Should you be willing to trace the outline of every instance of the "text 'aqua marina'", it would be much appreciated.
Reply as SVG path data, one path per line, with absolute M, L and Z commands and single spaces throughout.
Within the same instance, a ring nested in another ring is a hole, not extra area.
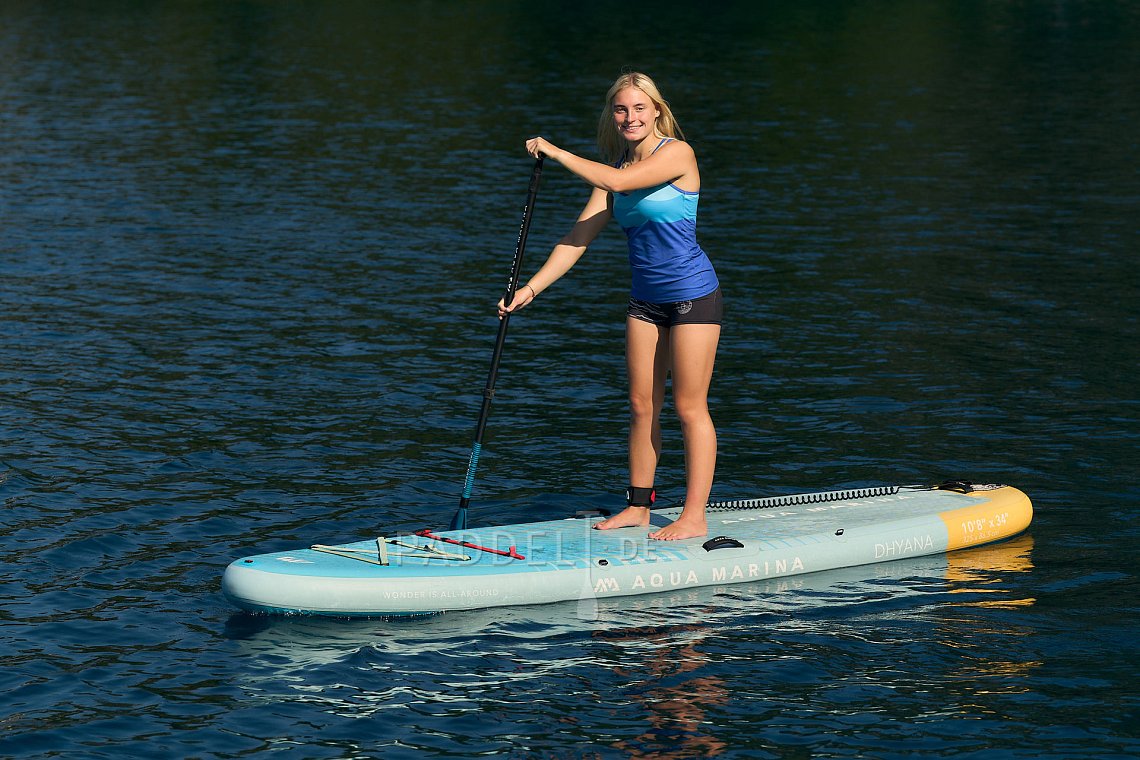
M 609 576 L 597 579 L 594 586 L 594 593 L 612 593 L 626 591 L 643 591 L 651 589 L 671 589 L 686 586 L 696 586 L 720 582 L 744 581 L 791 573 L 800 573 L 804 571 L 803 561 L 797 556 L 789 560 L 785 559 L 755 563 L 728 565 L 711 568 L 711 576 L 703 579 L 697 570 L 673 571 L 658 573 L 639 573 L 628 579 Z

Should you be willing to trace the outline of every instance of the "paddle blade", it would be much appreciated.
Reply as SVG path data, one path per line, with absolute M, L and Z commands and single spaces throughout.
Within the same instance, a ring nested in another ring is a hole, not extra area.
M 467 510 L 464 506 L 457 510 L 452 519 L 449 526 L 449 530 L 467 530 Z

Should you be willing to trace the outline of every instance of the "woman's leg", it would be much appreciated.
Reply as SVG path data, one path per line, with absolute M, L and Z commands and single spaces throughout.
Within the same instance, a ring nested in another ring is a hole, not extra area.
M 664 401 L 666 377 L 669 371 L 670 355 L 669 329 L 632 317 L 627 317 L 626 352 L 630 399 L 629 465 L 631 486 L 642 488 L 653 488 L 656 468 L 661 452 L 661 435 L 660 414 Z M 595 525 L 599 529 L 649 525 L 649 508 L 630 507 L 622 512 Z
M 707 400 L 721 328 L 714 324 L 680 324 L 670 330 L 670 351 L 672 358 L 672 388 L 675 407 L 681 423 L 684 442 L 687 486 L 684 508 L 678 519 L 669 526 L 650 534 L 651 539 L 672 540 L 702 536 L 707 533 L 705 510 L 713 483 L 717 449 L 716 433 L 708 408 Z
M 666 380 L 670 364 L 669 329 L 636 318 L 627 318 L 627 340 L 626 351 L 630 406 L 629 458 L 630 485 L 640 487 L 652 487 L 662 448 L 662 437 L 660 415 L 664 404 Z

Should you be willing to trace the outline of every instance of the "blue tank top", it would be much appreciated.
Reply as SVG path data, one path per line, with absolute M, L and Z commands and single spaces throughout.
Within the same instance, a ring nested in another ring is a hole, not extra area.
M 720 285 L 710 260 L 696 240 L 696 226 L 699 192 L 683 191 L 669 182 L 658 186 L 625 193 L 613 193 L 613 215 L 627 235 L 632 276 L 631 297 L 654 303 L 670 303 L 698 298 L 712 293 Z M 657 149 L 670 140 L 665 139 L 658 145 Z

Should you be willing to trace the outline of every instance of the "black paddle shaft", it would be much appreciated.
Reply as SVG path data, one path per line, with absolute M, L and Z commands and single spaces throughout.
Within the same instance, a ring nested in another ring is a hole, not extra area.
M 493 400 L 499 367 L 509 325 L 510 315 L 509 311 L 501 317 L 486 384 L 483 393 L 483 398 L 459 508 L 452 520 L 451 529 L 466 529 L 466 515 L 490 409 Z M 520 275 L 524 252 L 541 177 L 543 159 L 540 155 L 535 161 L 514 254 L 512 269 L 503 300 L 508 307 L 513 301 Z

